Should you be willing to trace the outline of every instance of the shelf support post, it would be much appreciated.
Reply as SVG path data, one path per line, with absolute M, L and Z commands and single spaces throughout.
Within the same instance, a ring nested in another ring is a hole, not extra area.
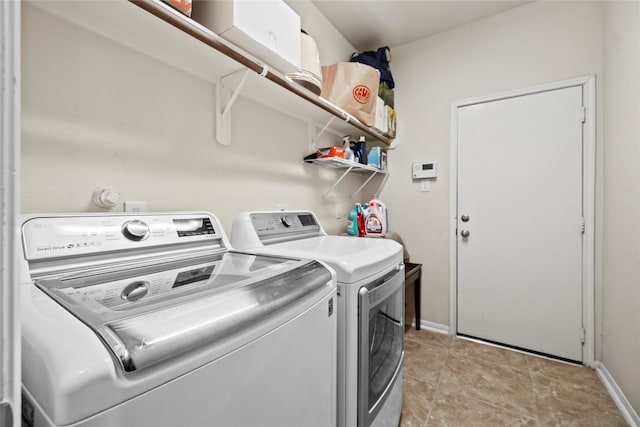
M 315 137 L 311 142 L 310 146 L 315 147 L 319 138 L 327 129 L 331 124 L 336 117 L 334 116 L 332 116 L 326 124 Z
M 333 185 L 330 189 L 326 191 L 322 197 L 322 198 L 326 198 L 331 192 L 347 175 L 353 168 L 353 166 L 349 166 L 342 175 Z
M 229 146 L 231 142 L 231 109 L 237 98 L 241 92 L 249 73 L 250 69 L 244 68 L 244 73 L 236 89 L 232 92 L 227 86 L 227 82 L 232 75 L 239 71 L 235 72 L 220 78 L 216 86 L 216 101 L 215 105 L 216 123 L 216 139 L 220 145 Z
M 373 178 L 378 172 L 374 171 L 372 173 L 366 181 L 350 196 L 350 199 L 354 199 L 352 198 L 361 192 L 364 188 Z
M 389 177 L 389 176 L 388 172 L 384 177 L 379 187 L 378 188 L 377 193 L 374 193 L 380 195 Z

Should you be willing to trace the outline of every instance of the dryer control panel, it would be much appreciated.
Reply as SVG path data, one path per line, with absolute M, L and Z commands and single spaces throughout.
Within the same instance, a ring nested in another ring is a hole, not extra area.
M 268 213 L 252 214 L 251 219 L 252 225 L 259 236 L 279 234 L 297 233 L 301 231 L 306 232 L 318 232 L 320 228 L 318 223 L 313 214 L 304 212 L 287 212 L 283 211 L 278 213 Z
M 310 211 L 298 211 L 288 210 L 286 211 L 248 211 L 240 213 L 233 221 L 231 237 L 231 246 L 237 249 L 252 249 L 272 244 L 319 236 L 326 236 L 325 232 L 314 213 Z
M 325 234 L 317 219 L 313 213 L 309 211 L 270 211 L 268 212 L 253 212 L 246 216 L 242 223 L 234 224 L 234 234 L 237 230 L 239 234 L 252 234 L 264 245 L 279 242 L 294 240 L 323 235 Z

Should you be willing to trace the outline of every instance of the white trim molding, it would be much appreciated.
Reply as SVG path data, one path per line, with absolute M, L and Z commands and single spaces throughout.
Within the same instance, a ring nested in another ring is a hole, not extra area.
M 595 361 L 595 367 L 596 373 L 618 407 L 624 417 L 626 422 L 632 427 L 640 427 L 640 417 L 631 405 L 622 391 L 618 386 L 616 382 L 604 365 L 599 361 Z
M 457 220 L 458 154 L 458 109 L 466 106 L 571 87 L 581 86 L 583 90 L 583 105 L 586 111 L 583 132 L 583 213 L 585 220 L 583 244 L 583 258 L 582 275 L 583 279 L 582 312 L 585 335 L 583 350 L 583 364 L 594 368 L 595 360 L 595 165 L 596 143 L 596 89 L 595 74 L 511 91 L 451 102 L 450 113 L 450 182 L 449 261 L 450 290 L 449 297 L 449 328 L 452 335 L 457 334 L 457 238 L 456 234 Z
M 421 320 L 420 323 L 421 330 L 425 330 L 433 332 L 447 335 L 451 335 L 452 334 L 450 330 L 449 326 L 436 323 L 424 320 Z
M 21 425 L 21 396 L 20 392 L 21 380 L 20 360 L 21 348 L 20 342 L 19 293 L 19 253 L 20 171 L 20 23 L 21 2 L 16 1 L 0 1 L 0 177 L 0 339 L 0 425 L 17 427 Z

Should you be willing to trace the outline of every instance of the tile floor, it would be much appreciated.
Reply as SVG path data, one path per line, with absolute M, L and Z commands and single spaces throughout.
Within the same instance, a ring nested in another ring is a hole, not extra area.
M 451 427 L 478 426 L 626 426 L 624 419 L 597 376 L 594 370 L 478 343 L 433 332 L 410 329 L 405 336 L 405 350 L 403 404 L 400 427 L 419 427 L 446 426 Z

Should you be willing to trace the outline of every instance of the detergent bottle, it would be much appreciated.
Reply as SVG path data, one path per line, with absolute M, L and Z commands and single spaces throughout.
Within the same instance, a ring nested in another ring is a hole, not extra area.
M 383 237 L 386 235 L 387 227 L 387 213 L 385 204 L 377 198 L 375 194 L 374 197 L 368 204 L 369 207 L 366 222 L 366 237 Z
M 366 141 L 364 136 L 360 136 L 359 141 L 352 141 L 352 148 L 354 155 L 354 161 L 357 163 L 367 164 L 366 147 Z
M 347 229 L 347 233 L 350 235 L 359 236 L 358 219 L 358 208 L 362 209 L 359 204 L 356 204 L 349 214 L 348 218 Z
M 357 210 L 357 218 L 358 236 L 361 237 L 365 237 L 366 235 L 366 213 L 362 206 L 358 203 L 356 206 Z

